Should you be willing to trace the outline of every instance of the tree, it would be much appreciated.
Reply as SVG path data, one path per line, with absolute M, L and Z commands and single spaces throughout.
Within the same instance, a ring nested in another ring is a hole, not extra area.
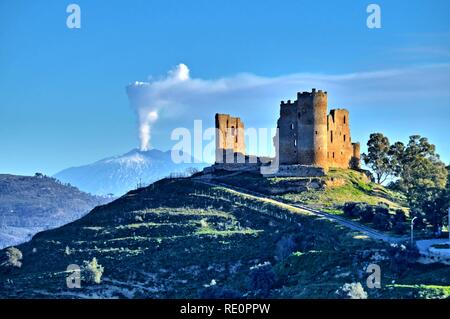
M 448 173 L 444 163 L 440 160 L 439 156 L 435 151 L 435 145 L 429 143 L 427 138 L 416 135 L 410 136 L 409 144 L 401 151 L 398 148 L 393 156 L 396 166 L 396 174 L 399 178 L 399 187 L 407 194 L 411 191 L 420 186 L 443 188 L 445 187 Z
M 392 174 L 392 170 L 389 153 L 390 149 L 390 144 L 388 138 L 381 133 L 371 133 L 368 143 L 367 141 L 368 150 L 367 154 L 362 154 L 362 158 L 364 162 L 373 172 L 375 176 L 377 183 L 381 184 Z
M 392 170 L 393 175 L 397 176 L 401 173 L 403 165 L 402 160 L 403 162 L 403 156 L 405 149 L 405 145 L 401 142 L 395 142 L 394 144 L 390 146 L 388 153 L 388 154 L 390 158 L 390 166 Z
M 393 163 L 395 173 L 399 178 L 397 185 L 400 190 L 405 192 L 412 215 L 426 219 L 427 223 L 433 225 L 435 233 L 442 223 L 446 213 L 444 208 L 448 207 L 445 188 L 447 183 L 448 175 L 448 171 L 436 152 L 433 144 L 429 143 L 427 138 L 416 135 L 410 136 L 410 138 L 406 148 L 397 143 L 396 149 L 391 149 L 391 156 Z

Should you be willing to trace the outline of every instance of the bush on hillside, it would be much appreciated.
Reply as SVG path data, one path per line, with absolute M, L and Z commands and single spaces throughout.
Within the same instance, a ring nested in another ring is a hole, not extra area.
M 365 209 L 361 211 L 360 216 L 360 221 L 364 223 L 368 223 L 372 222 L 375 215 L 375 211 L 372 206 L 368 205 L 366 205 Z
M 353 211 L 355 207 L 358 203 L 354 202 L 348 202 L 344 204 L 343 209 L 344 215 L 347 217 L 356 217 L 353 215 Z
M 83 274 L 84 279 L 86 282 L 99 284 L 104 271 L 104 267 L 99 264 L 98 263 L 97 259 L 95 257 L 90 261 L 84 261 Z
M 288 257 L 296 250 L 297 246 L 294 240 L 294 236 L 290 235 L 288 236 L 284 236 L 277 242 L 275 252 L 275 257 L 280 261 L 285 259 Z
M 386 231 L 392 229 L 392 225 L 391 218 L 389 213 L 383 213 L 376 213 L 375 214 L 372 221 L 375 228 L 379 230 Z
M 368 296 L 360 282 L 356 283 L 347 283 L 342 286 L 338 291 L 336 291 L 339 297 L 347 299 L 367 299 Z
M 419 253 L 416 247 L 412 247 L 403 245 L 395 244 L 391 244 L 387 251 L 389 257 L 390 263 L 390 267 L 393 272 L 399 275 L 404 274 L 416 261 L 419 256 Z
M 2 259 L 1 266 L 9 268 L 9 267 L 16 268 L 20 268 L 22 265 L 22 261 L 23 257 L 22 253 L 18 248 L 14 247 L 10 247 L 5 250 L 5 255 Z
M 277 280 L 276 275 L 270 262 L 264 262 L 266 263 L 256 265 L 250 268 L 248 279 L 248 285 L 251 290 L 259 290 L 263 292 L 266 292 L 272 288 L 275 284 Z
M 369 209 L 371 209 L 371 206 L 365 203 L 357 203 L 354 208 L 353 211 L 353 215 L 360 218 L 363 213 Z
M 395 212 L 394 218 L 395 222 L 406 222 L 406 216 L 405 212 L 401 209 L 397 209 Z

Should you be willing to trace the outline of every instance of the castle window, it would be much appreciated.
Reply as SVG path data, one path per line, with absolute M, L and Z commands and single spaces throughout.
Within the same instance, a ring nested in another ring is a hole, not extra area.
M 346 124 L 346 116 L 344 114 L 343 123 Z
M 333 131 L 330 131 L 331 135 L 331 144 L 333 141 Z M 334 156 L 333 155 L 333 157 L 334 157 Z
M 335 157 L 335 153 L 333 151 L 332 156 L 334 159 Z
M 318 133 L 318 131 L 315 131 L 316 136 Z
M 291 126 L 291 130 L 295 129 L 294 128 L 294 124 L 292 122 L 290 128 Z
M 344 142 L 346 141 L 346 137 L 345 133 L 343 138 Z
M 297 141 L 298 140 L 294 139 L 294 144 L 295 148 L 297 145 Z
M 231 132 L 232 136 L 235 136 L 236 134 L 236 130 L 234 126 L 231 127 Z

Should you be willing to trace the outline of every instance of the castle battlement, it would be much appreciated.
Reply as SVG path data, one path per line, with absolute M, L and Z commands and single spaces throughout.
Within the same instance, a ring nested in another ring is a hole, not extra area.
M 302 98 L 310 97 L 321 96 L 327 96 L 327 91 L 319 90 L 317 91 L 314 87 L 311 92 L 304 91 L 302 92 L 298 92 L 297 94 L 297 98 L 298 100 Z
M 287 100 L 287 101 L 282 100 L 281 103 L 281 105 L 287 106 L 291 106 L 295 104 L 297 102 L 292 102 L 291 100 Z

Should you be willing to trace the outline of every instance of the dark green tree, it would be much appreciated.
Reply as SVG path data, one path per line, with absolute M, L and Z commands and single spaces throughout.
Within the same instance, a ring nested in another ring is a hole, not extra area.
M 391 148 L 392 161 L 395 162 L 395 172 L 399 179 L 399 185 L 401 190 L 408 194 L 411 191 L 415 191 L 418 187 L 445 188 L 448 173 L 444 164 L 440 159 L 438 154 L 436 154 L 434 145 L 429 143 L 427 138 L 416 135 L 411 136 L 408 144 L 401 152 L 399 147 L 394 153 Z
M 368 150 L 367 154 L 362 154 L 362 158 L 364 162 L 371 170 L 374 174 L 376 182 L 380 184 L 384 182 L 393 172 L 390 159 L 390 146 L 389 139 L 381 133 L 371 133 L 368 143 L 367 141 Z
M 406 194 L 412 215 L 426 219 L 427 223 L 432 225 L 435 232 L 441 224 L 442 226 L 448 205 L 445 188 L 447 182 L 448 172 L 444 164 L 439 157 L 435 150 L 435 146 L 429 142 L 427 138 L 416 135 L 412 135 L 406 147 L 397 142 L 390 150 L 393 170 L 399 178 L 397 182 L 398 188 Z

